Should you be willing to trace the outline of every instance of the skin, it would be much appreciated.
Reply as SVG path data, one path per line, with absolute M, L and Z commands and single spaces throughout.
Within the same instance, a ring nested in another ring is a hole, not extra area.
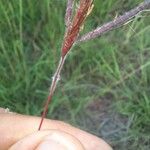
M 37 130 L 40 121 L 40 117 L 27 116 L 18 114 L 10 113 L 6 113 L 4 109 L 0 109 L 0 146 L 1 150 L 27 150 L 25 149 L 32 150 L 46 150 L 48 149 L 55 150 L 55 149 L 62 150 L 112 150 L 112 148 L 103 140 L 95 136 L 84 131 L 74 127 L 61 121 L 45 119 L 41 130 L 39 131 Z

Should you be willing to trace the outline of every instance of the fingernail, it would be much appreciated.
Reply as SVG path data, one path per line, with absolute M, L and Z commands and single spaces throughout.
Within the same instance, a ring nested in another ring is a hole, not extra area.
M 65 150 L 67 149 L 63 146 L 65 145 L 60 144 L 59 142 L 54 140 L 51 140 L 47 139 L 49 140 L 45 140 L 38 146 L 37 150 L 55 150 L 62 149 L 60 150 Z

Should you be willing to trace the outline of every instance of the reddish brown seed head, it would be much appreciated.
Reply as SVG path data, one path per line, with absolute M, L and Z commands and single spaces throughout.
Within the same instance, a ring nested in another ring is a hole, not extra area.
M 62 48 L 62 55 L 63 57 L 68 53 L 71 48 L 73 44 L 77 38 L 81 28 L 84 23 L 85 20 L 91 10 L 91 9 L 93 6 L 92 4 L 93 0 L 80 0 L 79 7 L 76 12 L 74 17 L 73 18 L 71 25 L 68 28 L 68 30 L 64 39 L 63 45 Z

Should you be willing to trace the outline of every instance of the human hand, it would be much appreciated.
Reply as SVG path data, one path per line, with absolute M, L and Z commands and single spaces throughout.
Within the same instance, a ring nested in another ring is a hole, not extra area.
M 4 109 L 0 109 L 0 150 L 45 150 L 49 149 L 54 150 L 104 150 L 112 150 L 111 148 L 106 142 L 99 138 L 95 136 L 84 131 L 74 127 L 61 121 L 60 121 L 45 119 L 42 127 L 41 131 L 37 131 L 40 120 L 40 117 L 37 117 L 21 115 L 12 113 L 8 113 L 4 112 Z

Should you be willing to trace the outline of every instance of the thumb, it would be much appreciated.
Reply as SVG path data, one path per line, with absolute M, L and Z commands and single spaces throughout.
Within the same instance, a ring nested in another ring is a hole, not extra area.
M 83 146 L 82 145 L 78 139 L 77 139 L 73 136 L 65 132 L 57 130 L 44 130 L 42 131 L 38 131 L 27 136 L 23 138 L 13 145 L 11 146 L 9 150 L 43 150 L 50 150 L 48 149 L 55 150 L 84 150 Z

